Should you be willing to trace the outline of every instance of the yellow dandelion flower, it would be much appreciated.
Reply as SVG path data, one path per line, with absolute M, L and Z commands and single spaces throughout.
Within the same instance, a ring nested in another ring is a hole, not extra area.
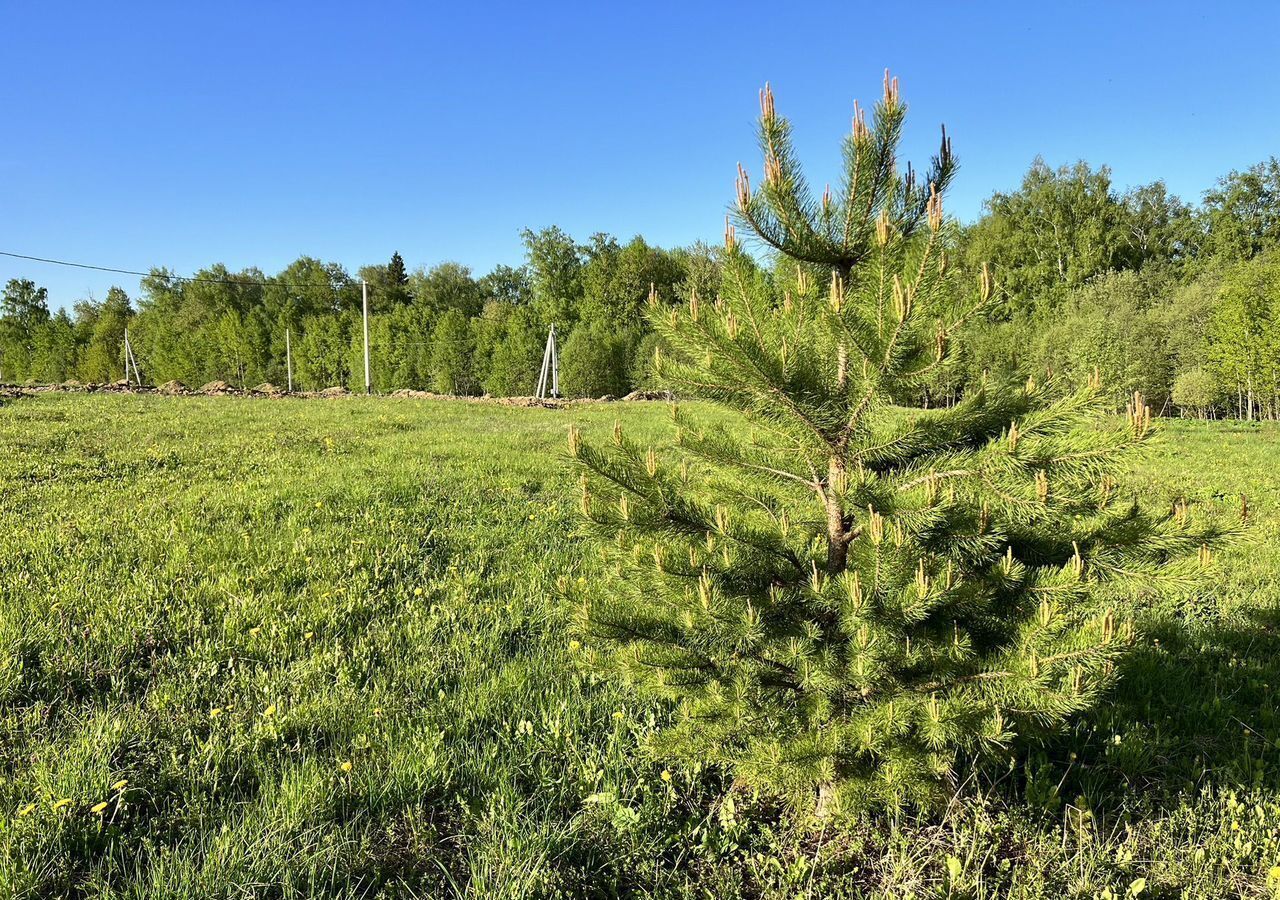
M 252 636 L 257 636 L 261 631 L 261 627 L 254 627 L 249 630 L 249 634 Z
M 112 790 L 119 791 L 124 789 L 128 784 L 128 779 L 122 779 L 112 784 Z
M 581 647 L 581 643 L 576 640 L 571 640 L 568 645 L 571 652 L 577 652 Z
M 275 704 L 271 704 L 266 707 L 262 714 L 265 717 L 271 717 L 275 715 L 277 708 Z
M 52 808 L 56 811 L 72 803 L 73 802 L 71 798 L 63 798 L 54 803 Z
M 96 814 L 100 814 L 106 809 L 108 805 L 108 801 L 102 801 L 91 807 L 91 812 Z
M 383 713 L 382 708 L 380 707 L 374 707 L 373 714 L 375 718 L 381 718 Z
M 424 592 L 422 587 L 416 587 L 413 592 L 414 596 L 422 596 Z
M 664 769 L 660 776 L 663 782 L 670 783 L 672 779 L 672 775 L 668 770 Z
M 314 636 L 314 631 L 307 631 L 304 635 L 304 639 L 310 641 Z
M 21 808 L 18 813 L 18 817 L 24 817 L 30 814 L 35 809 L 36 803 L 32 802 Z
M 612 714 L 614 719 L 620 721 L 624 718 L 624 713 L 620 711 L 616 711 Z
M 353 765 L 351 761 L 347 760 L 348 761 L 344 761 L 340 764 L 340 768 L 344 773 L 352 771 Z
M 222 708 L 215 708 L 217 707 L 211 709 L 209 714 L 211 718 L 216 718 L 220 716 L 223 712 Z

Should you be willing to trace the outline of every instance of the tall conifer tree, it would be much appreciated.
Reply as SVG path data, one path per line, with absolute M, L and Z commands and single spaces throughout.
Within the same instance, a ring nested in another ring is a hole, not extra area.
M 957 167 L 946 135 L 924 178 L 898 166 L 897 154 L 906 108 L 888 74 L 871 123 L 856 105 L 839 186 L 814 197 L 796 163 L 788 121 L 778 116 L 767 85 L 760 97 L 764 180 L 756 190 L 739 167 L 736 219 L 796 274 L 780 297 L 761 278 L 728 224 L 721 293 L 672 308 L 652 302 L 649 316 L 668 350 L 658 361 L 659 373 L 684 398 L 700 398 L 740 415 L 745 422 L 716 428 L 674 406 L 675 445 L 661 449 L 636 443 L 616 425 L 611 446 L 593 447 L 572 431 L 569 446 L 582 471 L 583 511 L 601 534 L 611 573 L 576 596 L 590 661 L 675 704 L 672 722 L 654 741 L 657 754 L 722 764 L 742 782 L 822 811 L 932 804 L 949 792 L 959 753 L 1003 746 L 1020 733 L 1052 729 L 1094 704 L 1115 678 L 1115 661 L 1135 637 L 1125 611 L 1136 594 L 1193 583 L 1215 534 L 1191 526 L 1185 509 L 1156 516 L 1123 498 L 1115 482 L 1125 452 L 1149 435 L 1150 412 L 1136 396 L 1125 422 L 1109 421 L 1097 379 L 1072 391 L 990 381 L 974 387 L 952 408 L 925 411 L 903 407 L 921 381 L 950 360 L 957 327 L 995 291 L 985 269 L 967 307 L 953 300 L 942 197 Z

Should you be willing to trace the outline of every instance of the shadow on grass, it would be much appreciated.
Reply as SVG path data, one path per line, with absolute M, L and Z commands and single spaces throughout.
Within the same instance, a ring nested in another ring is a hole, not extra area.
M 1024 777 L 1013 781 L 1026 800 L 1052 809 L 1081 795 L 1093 809 L 1115 809 L 1132 803 L 1136 793 L 1149 808 L 1169 808 L 1206 791 L 1218 792 L 1259 787 L 1280 788 L 1280 720 L 1275 707 L 1280 684 L 1280 607 L 1239 610 L 1223 621 L 1187 623 L 1175 615 L 1152 614 L 1143 625 L 1144 643 L 1121 663 L 1121 680 L 1095 716 L 1083 717 L 1070 733 L 1050 740 L 1033 752 Z

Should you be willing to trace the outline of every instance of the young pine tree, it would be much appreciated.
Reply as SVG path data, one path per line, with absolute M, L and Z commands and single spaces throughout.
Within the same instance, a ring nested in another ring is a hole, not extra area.
M 766 164 L 763 185 L 755 191 L 739 169 L 737 219 L 796 273 L 792 285 L 778 299 L 727 226 L 722 292 L 673 308 L 651 304 L 650 317 L 668 352 L 657 360 L 661 376 L 683 397 L 708 400 L 745 420 L 706 428 L 675 407 L 676 446 L 660 450 L 631 441 L 616 425 L 611 446 L 592 447 L 571 431 L 570 448 L 582 470 L 584 513 L 603 534 L 610 575 L 580 592 L 581 624 L 590 661 L 675 704 L 674 720 L 654 741 L 657 754 L 723 765 L 741 782 L 821 811 L 931 805 L 952 790 L 958 754 L 1004 745 L 1019 733 L 1052 729 L 1094 704 L 1115 678 L 1117 658 L 1134 638 L 1124 611 L 1141 592 L 1191 583 L 1214 535 L 1192 529 L 1184 509 L 1159 517 L 1120 499 L 1112 477 L 1127 450 L 1147 437 L 1151 414 L 1137 397 L 1124 423 L 1111 423 L 1097 379 L 1071 392 L 992 382 L 972 385 L 958 405 L 919 411 L 901 405 L 934 370 L 948 363 L 957 326 L 994 291 L 984 271 L 971 309 L 955 309 L 941 198 L 957 167 L 946 138 L 923 180 L 896 165 L 905 107 L 889 77 L 871 124 L 856 110 L 839 189 L 813 197 L 795 162 L 788 123 L 777 115 L 769 88 L 761 93 L 760 139 Z

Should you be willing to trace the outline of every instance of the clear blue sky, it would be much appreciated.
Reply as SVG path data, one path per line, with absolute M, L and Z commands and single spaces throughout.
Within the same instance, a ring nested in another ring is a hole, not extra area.
M 909 105 L 909 156 L 924 163 L 945 121 L 963 166 L 948 208 L 968 220 L 992 191 L 1013 187 L 1037 153 L 1056 165 L 1082 158 L 1111 165 L 1120 187 L 1164 177 L 1175 192 L 1193 200 L 1220 175 L 1280 152 L 1280 3 L 895 3 L 769 4 L 634 3 L 485 5 L 470 3 L 42 3 L 0 0 L 0 250 L 134 269 L 163 264 L 184 273 L 218 261 L 275 272 L 304 252 L 354 268 L 400 251 L 411 267 L 455 259 L 481 273 L 496 263 L 520 261 L 519 229 L 556 223 L 582 239 L 599 230 L 674 245 L 719 238 L 738 160 L 759 171 L 752 135 L 759 86 L 771 79 L 781 113 L 792 118 L 814 182 L 828 180 L 855 99 L 875 100 L 885 65 L 899 75 Z M 119 283 L 133 294 L 138 280 L 0 259 L 0 281 L 27 276 L 49 287 L 55 307 Z

